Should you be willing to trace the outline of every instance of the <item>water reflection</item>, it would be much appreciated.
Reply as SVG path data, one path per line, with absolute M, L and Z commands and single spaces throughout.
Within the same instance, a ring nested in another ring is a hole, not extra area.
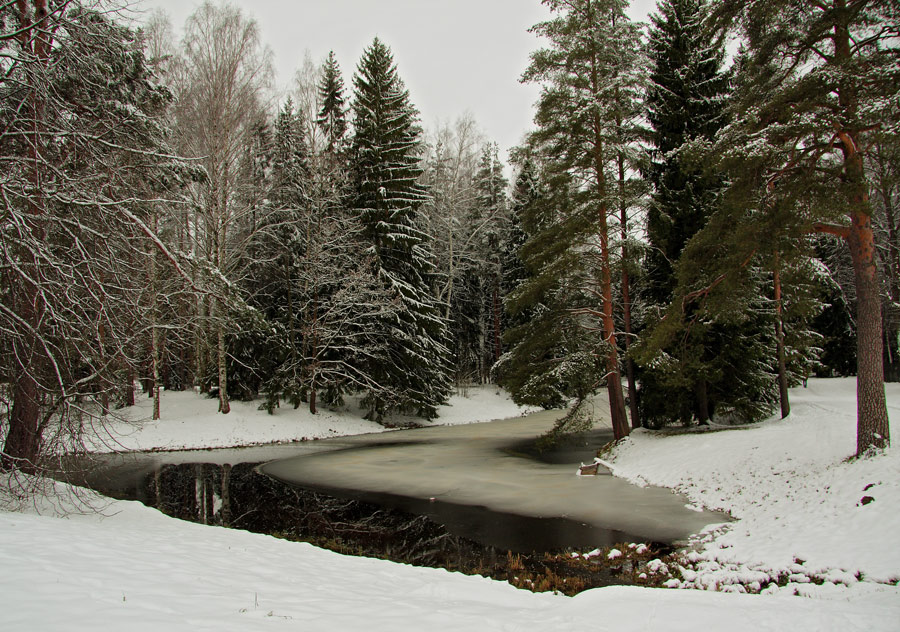
M 204 524 L 238 528 L 311 543 L 343 553 L 491 576 L 527 588 L 554 589 L 573 594 L 590 587 L 637 582 L 636 566 L 627 559 L 607 567 L 571 559 L 569 552 L 574 548 L 588 549 L 629 539 L 626 533 L 606 532 L 566 519 L 544 519 L 497 514 L 482 507 L 469 507 L 437 502 L 413 507 L 414 500 L 388 496 L 363 500 L 344 493 L 292 487 L 259 473 L 255 463 L 141 463 L 141 455 L 132 455 L 130 467 L 127 457 L 117 457 L 115 465 L 94 470 L 85 482 L 97 490 L 118 498 L 141 501 L 171 516 Z

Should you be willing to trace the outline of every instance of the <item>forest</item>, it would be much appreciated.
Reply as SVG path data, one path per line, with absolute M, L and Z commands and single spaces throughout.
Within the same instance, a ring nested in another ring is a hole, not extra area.
M 83 448 L 83 434 L 140 397 L 154 398 L 157 419 L 161 390 L 196 390 L 217 399 L 224 415 L 233 399 L 258 401 L 263 409 L 339 407 L 357 398 L 369 419 L 385 423 L 396 413 L 431 419 L 455 388 L 495 382 L 522 404 L 569 409 L 565 422 L 578 423 L 592 394 L 605 390 L 617 439 L 638 427 L 750 423 L 791 412 L 787 389 L 813 377 L 857 375 L 858 456 L 890 444 L 884 381 L 900 381 L 900 8 L 893 0 L 746 1 L 661 0 L 647 30 L 627 17 L 624 0 L 543 0 L 554 17 L 533 27 L 544 45 L 533 53 L 520 80 L 542 86 L 532 130 L 506 163 L 472 117 L 426 129 L 387 42 L 371 40 L 348 79 L 334 56 L 301 66 L 290 96 L 273 96 L 272 63 L 253 17 L 228 4 L 203 3 L 188 20 L 180 41 L 162 14 L 137 24 L 114 2 L 95 0 L 11 0 L 0 3 L 0 436 L 3 469 L 36 472 Z

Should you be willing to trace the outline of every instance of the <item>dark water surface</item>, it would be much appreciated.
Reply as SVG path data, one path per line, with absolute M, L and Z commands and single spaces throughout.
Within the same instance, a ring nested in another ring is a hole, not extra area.
M 723 522 L 724 516 L 687 510 L 684 499 L 666 490 L 635 487 L 609 475 L 576 477 L 578 463 L 591 461 L 598 448 L 612 438 L 604 429 L 572 437 L 548 450 L 535 439 L 553 424 L 552 413 L 539 413 L 530 417 L 468 426 L 438 427 L 242 449 L 139 453 L 95 457 L 79 482 L 115 498 L 140 501 L 180 519 L 250 530 L 313 543 L 342 552 L 493 576 L 524 587 L 561 590 L 572 594 L 588 587 L 636 582 L 636 566 L 626 559 L 609 568 L 571 561 L 570 551 L 585 551 L 631 542 L 653 543 L 652 554 L 660 554 L 710 522 Z
M 491 538 L 489 544 L 512 547 L 513 540 L 521 537 L 522 517 L 532 518 L 527 528 L 541 530 L 533 538 L 547 538 L 548 547 L 598 545 L 621 541 L 678 543 L 712 523 L 725 522 L 725 516 L 691 510 L 686 499 L 666 489 L 650 487 L 640 488 L 601 470 L 600 476 L 577 477 L 578 464 L 592 461 L 597 448 L 612 439 L 611 431 L 598 430 L 572 438 L 551 450 L 539 452 L 536 441 L 552 427 L 560 411 L 548 411 L 519 418 L 464 426 L 434 427 L 320 441 L 321 450 L 267 463 L 259 470 L 290 485 L 348 495 L 354 499 L 381 501 L 387 496 L 404 509 L 426 514 L 450 524 L 452 513 L 465 513 L 469 507 L 484 508 L 497 522 L 510 521 L 510 529 L 473 527 L 467 537 Z M 464 529 L 468 520 L 460 520 L 457 528 Z

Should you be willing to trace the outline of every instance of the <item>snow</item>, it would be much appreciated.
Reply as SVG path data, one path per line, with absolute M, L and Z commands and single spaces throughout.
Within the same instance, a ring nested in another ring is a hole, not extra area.
M 143 397 L 134 408 L 123 410 L 103 430 L 98 430 L 86 440 L 94 452 L 108 452 L 124 450 L 168 450 L 218 448 L 288 442 L 387 431 L 383 425 L 363 419 L 358 408 L 348 406 L 341 410 L 331 411 L 323 407 L 314 415 L 302 406 L 296 409 L 285 403 L 271 415 L 259 409 L 260 402 L 231 401 L 231 413 L 223 416 L 217 412 L 217 400 L 199 396 L 192 392 L 161 392 L 161 420 L 151 422 L 152 400 Z M 395 416 L 385 421 L 393 425 L 414 425 L 431 426 L 463 424 L 522 416 L 533 409 L 516 405 L 507 394 L 494 387 L 471 387 L 463 393 L 451 396 L 448 404 L 437 408 L 439 417 L 429 422 L 410 417 Z
M 666 630 L 672 632 L 727 629 L 731 632 L 767 630 L 897 630 L 900 619 L 900 590 L 895 584 L 900 568 L 895 542 L 900 516 L 900 473 L 896 448 L 864 461 L 845 461 L 853 451 L 853 382 L 811 380 L 809 388 L 792 390 L 794 414 L 786 421 L 774 420 L 749 429 L 705 433 L 700 436 L 656 435 L 641 430 L 617 446 L 610 457 L 615 475 L 646 483 L 665 484 L 686 494 L 697 506 L 729 510 L 738 520 L 722 531 L 707 534 L 683 560 L 685 574 L 668 580 L 671 586 L 710 587 L 720 590 L 676 590 L 624 587 L 592 589 L 573 598 L 522 591 L 502 582 L 378 560 L 351 557 L 262 535 L 177 521 L 139 503 L 103 500 L 103 513 L 64 513 L 45 502 L 28 511 L 0 511 L 0 629 L 5 631 L 182 630 L 364 630 L 371 632 L 406 630 Z M 166 421 L 129 430 L 122 443 L 143 447 L 194 446 L 214 438 L 216 445 L 286 439 L 289 424 L 295 437 L 368 427 L 348 414 L 324 423 L 295 411 L 280 411 L 274 418 L 237 406 L 234 417 L 203 412 L 216 402 L 169 393 L 164 401 Z M 508 405 L 480 391 L 456 410 L 445 410 L 445 421 L 463 422 L 492 416 L 491 407 Z M 895 420 L 900 414 L 900 388 L 888 385 L 888 402 Z M 765 579 L 774 571 L 785 571 L 786 587 L 773 586 Z M 673 571 L 660 561 L 650 565 L 650 572 Z M 756 582 L 763 594 L 739 594 Z M 219 435 L 210 434 L 212 421 L 218 422 Z M 876 499 L 862 506 L 863 494 Z
M 735 430 L 686 435 L 666 436 L 640 430 L 616 447 L 610 459 L 614 474 L 636 483 L 666 486 L 685 494 L 698 507 L 729 512 L 738 521 L 697 540 L 690 585 L 696 588 L 758 580 L 764 586 L 783 577 L 788 585 L 771 589 L 792 592 L 813 580 L 823 586 L 804 587 L 803 593 L 839 593 L 856 584 L 858 576 L 870 582 L 897 584 L 900 579 L 900 550 L 894 542 L 900 530 L 900 451 L 895 447 L 871 458 L 849 460 L 855 452 L 855 380 L 809 380 L 809 387 L 791 390 L 792 415 L 785 420 L 773 419 L 762 424 Z M 900 384 L 887 384 L 886 391 L 894 441 L 900 441 Z M 863 504 L 865 495 L 875 499 Z

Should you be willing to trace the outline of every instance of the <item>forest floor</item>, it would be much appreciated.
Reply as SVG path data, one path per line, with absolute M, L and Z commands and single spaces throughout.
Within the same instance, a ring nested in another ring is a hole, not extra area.
M 855 447 L 855 380 L 811 380 L 808 388 L 792 389 L 793 415 L 744 429 L 671 436 L 640 430 L 602 456 L 615 474 L 638 484 L 665 485 L 686 495 L 692 506 L 728 511 L 736 521 L 707 529 L 681 555 L 654 566 L 671 588 L 599 587 L 572 597 L 523 591 L 499 581 L 366 558 L 350 557 L 268 536 L 178 521 L 138 503 L 95 499 L 102 512 L 73 512 L 66 494 L 0 513 L 0 627 L 4 630 L 339 630 L 362 629 L 371 632 L 406 630 L 655 630 L 897 630 L 900 611 L 900 451 L 896 447 L 864 460 L 848 459 Z M 353 411 L 316 416 L 288 408 L 271 417 L 250 404 L 225 417 L 215 414 L 216 401 L 172 392 L 163 399 L 163 421 L 136 423 L 148 409 L 145 401 L 118 428 L 119 436 L 98 440 L 97 447 L 135 449 L 213 447 L 263 443 L 376 430 Z M 473 389 L 468 398 L 456 398 L 434 423 L 462 423 L 513 416 L 523 413 L 494 389 Z M 895 443 L 900 440 L 900 385 L 890 384 L 887 392 Z

